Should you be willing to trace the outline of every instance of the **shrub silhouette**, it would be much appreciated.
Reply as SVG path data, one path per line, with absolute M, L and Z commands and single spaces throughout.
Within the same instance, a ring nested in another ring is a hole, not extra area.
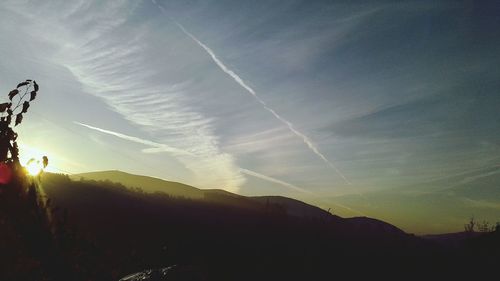
M 0 104 L 0 163 L 10 164 L 8 165 L 15 169 L 19 167 L 19 151 L 17 143 L 18 134 L 14 131 L 13 127 L 17 126 L 23 122 L 23 114 L 26 114 L 30 106 L 30 102 L 36 99 L 39 88 L 38 84 L 33 80 L 29 79 L 18 84 L 16 88 L 9 92 L 8 97 L 10 101 Z

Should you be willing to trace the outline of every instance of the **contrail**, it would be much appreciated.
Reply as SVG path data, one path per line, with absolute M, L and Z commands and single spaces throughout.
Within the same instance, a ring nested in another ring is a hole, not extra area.
M 253 89 L 249 86 L 233 71 L 226 66 L 215 54 L 210 48 L 200 41 L 193 35 L 186 30 L 182 25 L 175 21 L 173 21 L 184 33 L 194 41 L 209 54 L 212 59 L 221 70 L 227 74 L 232 78 L 243 88 L 253 96 L 257 102 L 258 102 L 269 112 L 277 119 L 286 125 L 292 133 L 301 138 L 303 142 L 307 145 L 310 150 L 314 153 L 338 174 L 346 183 L 350 185 L 350 182 L 336 166 L 323 155 L 308 137 L 294 128 L 293 124 L 281 116 L 275 111 L 266 104 L 256 93 Z M 158 5 L 162 11 L 165 13 L 164 9 Z
M 276 183 L 294 190 L 304 193 L 313 194 L 313 193 L 309 191 L 296 186 L 278 179 L 267 176 L 247 169 L 240 168 L 240 172 L 241 172 L 248 175 L 261 179 L 271 182 Z
M 240 168 L 240 172 L 244 174 L 248 175 L 264 180 L 281 185 L 300 192 L 305 193 L 306 193 L 312 196 L 323 203 L 323 204 L 332 205 L 332 204 L 336 206 L 362 216 L 366 216 L 366 215 L 359 211 L 353 209 L 349 207 L 342 204 L 330 202 L 326 202 L 319 196 L 312 192 L 296 186 L 287 182 L 271 177 L 246 169 L 242 168 Z
M 187 151 L 175 148 L 164 144 L 158 143 L 152 141 L 139 138 L 112 131 L 107 130 L 92 126 L 75 121 L 74 123 L 81 126 L 97 131 L 107 134 L 115 136 L 119 138 L 127 140 L 133 142 L 146 145 L 152 147 L 141 150 L 146 153 L 168 152 L 173 153 L 179 155 L 188 155 L 193 156 L 193 154 Z
M 367 217 L 367 215 L 357 210 L 355 210 L 349 207 L 342 204 L 329 202 L 324 204 L 332 204 L 339 207 L 352 212 L 354 213 L 362 216 Z

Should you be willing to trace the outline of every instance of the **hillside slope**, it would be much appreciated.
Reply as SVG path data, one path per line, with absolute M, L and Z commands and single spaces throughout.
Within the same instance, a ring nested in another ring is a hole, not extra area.
M 71 178 L 75 180 L 82 178 L 89 180 L 102 181 L 108 181 L 120 183 L 130 188 L 140 188 L 146 192 L 150 192 L 161 191 L 173 196 L 179 196 L 189 198 L 203 198 L 203 191 L 197 188 L 184 184 L 176 182 L 168 181 L 152 177 L 131 174 L 116 170 L 112 170 L 108 171 L 103 171 L 84 173 L 72 175 Z
M 158 268 L 172 264 L 187 264 L 199 266 L 211 276 L 209 280 L 260 280 L 265 272 L 268 280 L 291 279 L 300 274 L 324 276 L 333 262 L 347 270 L 349 265 L 380 256 L 397 263 L 399 257 L 409 255 L 419 257 L 427 251 L 425 241 L 405 233 L 367 232 L 361 231 L 347 220 L 330 215 L 321 209 L 316 209 L 323 217 L 300 217 L 287 214 L 286 208 L 291 199 L 279 198 L 280 204 L 259 202 L 266 199 L 257 199 L 217 192 L 215 197 L 233 198 L 232 204 L 218 202 L 210 197 L 199 199 L 169 196 L 165 193 L 145 193 L 108 181 L 74 181 L 63 175 L 45 174 L 42 181 L 43 187 L 53 206 L 67 213 L 70 224 L 80 236 L 78 240 L 90 240 L 93 246 L 91 255 L 96 256 L 89 266 L 96 266 L 103 272 L 101 263 L 123 275 L 149 268 Z M 305 209 L 316 208 L 293 200 L 293 204 Z M 212 189 L 208 194 L 215 194 Z
M 201 189 L 181 183 L 168 181 L 151 177 L 131 174 L 114 170 L 112 171 L 104 171 L 85 173 L 73 175 L 70 177 L 75 180 L 82 179 L 98 181 L 108 181 L 121 184 L 129 188 L 139 188 L 146 192 L 161 192 L 170 196 L 187 198 L 192 199 L 204 199 L 211 202 L 242 208 L 255 209 L 259 209 L 271 203 L 273 209 L 280 209 L 288 215 L 296 217 L 329 220 L 337 220 L 341 217 L 335 216 L 320 208 L 303 202 L 298 200 L 281 196 L 260 196 L 248 197 L 235 194 L 224 190 L 216 189 Z M 368 231 L 374 229 L 376 224 L 378 230 L 386 230 L 390 229 L 403 234 L 403 231 L 392 225 L 382 221 L 370 219 L 362 217 L 357 218 L 349 221 L 354 227 Z

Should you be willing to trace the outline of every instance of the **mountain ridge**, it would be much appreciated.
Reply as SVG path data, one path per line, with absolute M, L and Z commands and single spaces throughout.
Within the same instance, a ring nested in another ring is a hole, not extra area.
M 142 175 L 137 175 L 117 170 L 110 170 L 106 171 L 101 171 L 84 173 L 71 175 L 70 178 L 74 180 L 82 178 L 87 180 L 104 181 L 108 181 L 121 184 L 128 188 L 140 188 L 146 192 L 152 193 L 157 192 L 162 192 L 168 195 L 182 197 L 190 199 L 203 199 L 226 205 L 237 206 L 246 206 L 250 208 L 255 208 L 254 204 L 271 204 L 274 206 L 281 206 L 288 215 L 301 218 L 329 220 L 338 221 L 342 220 L 355 228 L 363 231 L 406 234 L 406 232 L 391 224 L 381 220 L 365 217 L 342 218 L 318 207 L 304 202 L 300 200 L 278 195 L 256 196 L 245 196 L 229 192 L 222 189 L 201 189 L 185 184 Z M 140 180 L 144 180 L 144 184 L 141 184 Z

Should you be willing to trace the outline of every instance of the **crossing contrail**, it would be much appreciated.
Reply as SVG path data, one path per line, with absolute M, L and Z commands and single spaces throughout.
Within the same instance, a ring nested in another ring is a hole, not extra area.
M 254 90 L 243 81 L 243 79 L 225 65 L 215 54 L 210 48 L 200 41 L 193 35 L 189 32 L 179 23 L 174 21 L 174 22 L 182 31 L 184 33 L 200 46 L 201 48 L 205 50 L 220 69 L 231 77 L 237 83 L 249 93 L 253 96 L 255 100 L 259 103 L 269 112 L 277 119 L 287 126 L 292 133 L 301 138 L 304 143 L 308 146 L 308 148 L 337 173 L 346 183 L 350 185 L 351 183 L 335 165 L 323 155 L 309 138 L 304 134 L 295 129 L 294 125 L 290 122 L 284 118 L 271 108 L 258 96 Z M 164 9 L 160 6 L 161 11 L 165 13 Z

